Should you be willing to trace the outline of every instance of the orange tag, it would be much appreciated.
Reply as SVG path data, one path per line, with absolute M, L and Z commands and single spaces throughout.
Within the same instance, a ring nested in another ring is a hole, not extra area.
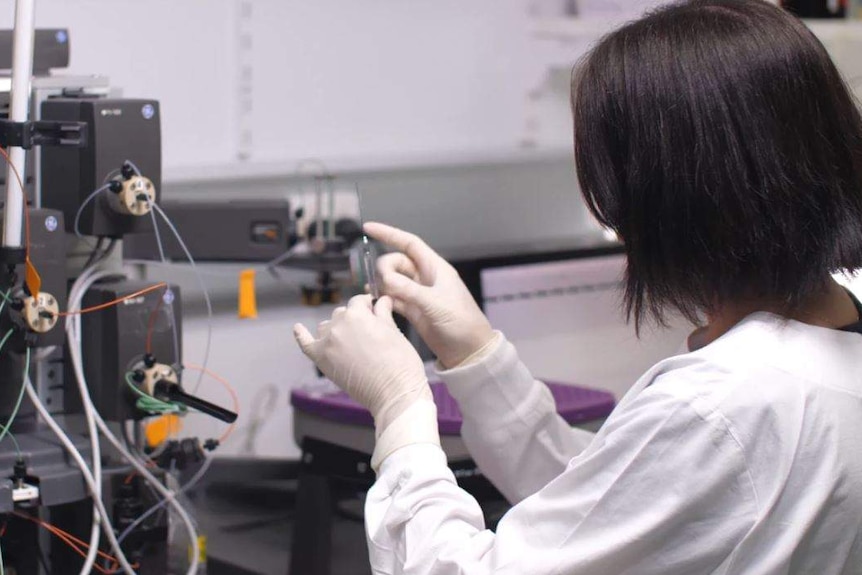
M 239 277 L 238 314 L 240 319 L 253 319 L 258 317 L 256 300 L 255 277 L 255 270 L 250 269 L 241 271 Z
M 147 423 L 145 427 L 145 433 L 147 444 L 151 447 L 156 447 L 176 434 L 181 430 L 182 426 L 180 418 L 174 414 L 165 414 Z
M 27 256 L 25 264 L 26 271 L 25 276 L 25 282 L 29 292 L 34 298 L 38 298 L 41 287 L 41 278 L 39 274 L 28 257 Z

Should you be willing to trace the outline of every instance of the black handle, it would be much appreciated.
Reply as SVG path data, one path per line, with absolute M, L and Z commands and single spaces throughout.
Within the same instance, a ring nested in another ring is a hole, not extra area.
M 154 387 L 154 396 L 159 399 L 172 401 L 184 404 L 189 407 L 211 416 L 222 421 L 230 424 L 235 422 L 237 418 L 236 413 L 202 399 L 185 393 L 178 384 L 162 380 L 156 383 Z

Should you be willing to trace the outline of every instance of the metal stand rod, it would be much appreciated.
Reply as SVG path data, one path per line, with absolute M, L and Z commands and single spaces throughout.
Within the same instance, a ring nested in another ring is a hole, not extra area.
M 13 63 L 11 83 L 11 95 L 9 120 L 16 122 L 24 122 L 28 120 L 33 62 L 35 18 L 35 0 L 17 0 L 16 5 L 13 45 Z M 4 214 L 3 247 L 18 248 L 22 246 L 22 232 L 25 200 L 24 191 L 15 175 L 15 171 L 25 178 L 25 150 L 19 147 L 11 147 L 8 152 L 10 160 L 6 170 L 7 193 Z

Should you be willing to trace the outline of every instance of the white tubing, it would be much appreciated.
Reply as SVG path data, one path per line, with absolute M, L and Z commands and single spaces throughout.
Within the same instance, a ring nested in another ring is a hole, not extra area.
M 82 401 L 93 456 L 93 474 L 96 481 L 96 492 L 93 498 L 100 498 L 102 478 L 100 443 L 92 402 Z M 89 396 L 80 355 L 80 347 L 75 345 L 76 337 L 76 328 L 80 328 L 80 316 L 70 316 L 67 321 L 66 326 L 67 337 L 69 341 L 69 351 L 75 373 L 79 391 L 82 397 Z M 98 509 L 94 506 L 93 520 L 89 543 L 90 547 L 79 575 L 89 575 L 97 559 L 100 536 L 100 520 Z M 84 293 L 89 285 L 101 278 L 112 274 L 112 272 L 101 271 L 92 273 L 86 273 L 77 279 L 70 292 L 69 310 L 76 310 L 80 308 L 80 303 Z
M 17 0 L 16 5 L 13 45 L 13 63 L 11 83 L 11 95 L 9 120 L 15 122 L 24 122 L 28 120 L 30 97 L 30 88 L 33 65 L 35 14 L 35 0 Z M 4 215 L 3 246 L 17 248 L 22 246 L 22 233 L 25 197 L 15 173 L 25 177 L 25 150 L 19 147 L 9 147 L 10 160 L 6 170 L 6 179 L 7 185 Z
M 212 340 L 213 324 L 213 310 L 212 303 L 207 286 L 188 247 L 176 227 L 167 215 L 157 203 L 153 203 L 152 207 L 159 215 L 170 230 L 183 251 L 196 277 L 203 294 L 206 306 L 208 322 L 207 329 L 207 334 L 202 364 L 203 369 L 199 373 L 197 382 L 191 393 L 196 394 L 203 380 L 203 376 L 209 361 Z
M 73 458 L 80 470 L 91 494 L 96 493 L 96 482 L 83 457 L 66 434 L 53 417 L 47 410 L 38 395 L 28 377 L 26 384 L 27 394 L 40 416 L 61 442 L 69 454 Z M 93 497 L 94 504 L 102 518 L 102 526 L 108 539 L 115 551 L 115 556 L 126 575 L 136 575 L 133 569 L 121 551 L 115 534 L 110 526 L 110 517 L 100 497 Z

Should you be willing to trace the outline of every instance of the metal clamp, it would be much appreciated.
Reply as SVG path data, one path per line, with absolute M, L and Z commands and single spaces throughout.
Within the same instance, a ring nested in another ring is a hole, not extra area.
M 15 122 L 7 120 L 0 120 L 0 146 L 5 147 L 12 146 L 30 150 L 33 146 L 43 146 L 86 147 L 88 143 L 88 125 L 83 122 L 61 121 L 41 121 Z

